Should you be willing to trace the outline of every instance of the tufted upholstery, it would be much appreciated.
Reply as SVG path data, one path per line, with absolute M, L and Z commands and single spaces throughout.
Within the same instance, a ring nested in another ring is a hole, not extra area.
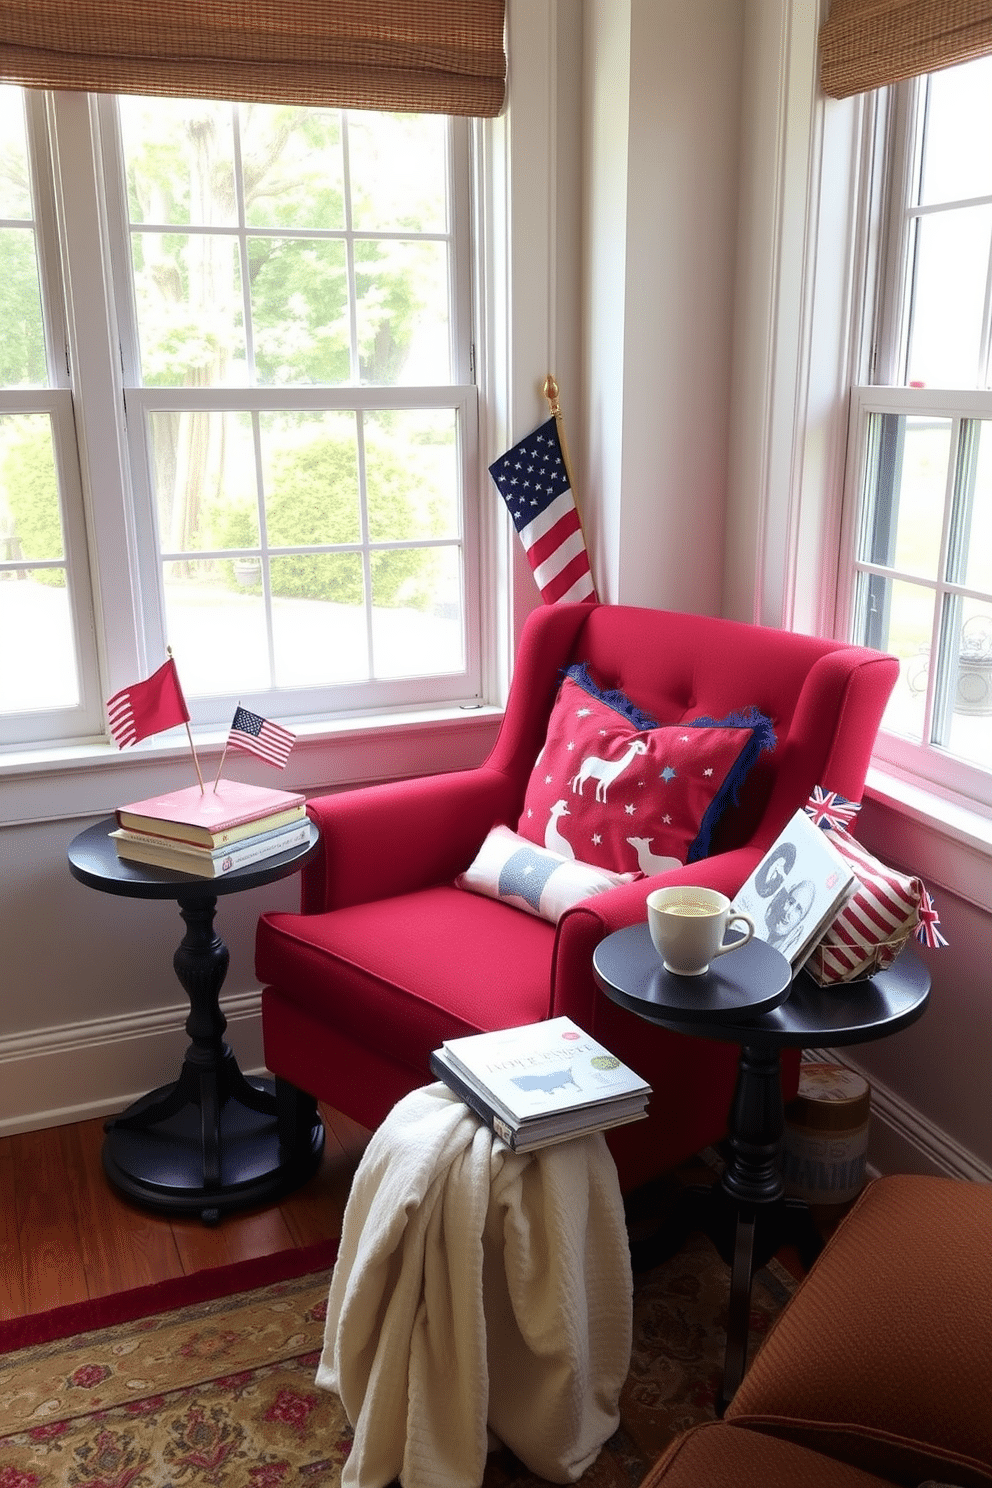
M 720 1423 L 688 1433 L 667 1451 L 643 1481 L 642 1488 L 740 1488 L 800 1484 L 807 1488 L 868 1488 L 868 1484 L 952 1485 L 956 1488 L 983 1488 L 992 1483 L 992 1297 L 988 1271 L 992 1244 L 992 1185 L 918 1175 L 892 1175 L 869 1184 L 775 1324 Z
M 445 1038 L 567 1014 L 654 1085 L 649 1119 L 609 1134 L 625 1191 L 656 1175 L 722 1135 L 734 1083 L 738 1048 L 668 1033 L 632 1017 L 602 997 L 591 975 L 592 950 L 607 933 L 643 919 L 645 894 L 660 882 L 695 882 L 735 893 L 780 829 L 817 783 L 859 800 L 878 724 L 899 668 L 893 657 L 832 641 L 715 619 L 633 607 L 582 604 L 545 607 L 530 616 L 524 629 L 503 724 L 491 754 L 477 769 L 314 798 L 307 809 L 322 831 L 323 853 L 304 871 L 302 912 L 263 915 L 256 941 L 256 968 L 262 985 L 265 1062 L 276 1075 L 374 1128 L 402 1095 L 431 1079 L 426 1058 Z M 601 687 L 619 689 L 661 722 L 728 714 L 753 705 L 772 718 L 779 743 L 752 770 L 738 805 L 724 816 L 705 862 L 610 890 L 567 911 L 556 926 L 453 887 L 454 878 L 470 864 L 492 825 L 516 823 L 564 667 L 586 660 Z M 793 1084 L 798 1059 L 786 1060 Z
M 726 1420 L 780 1436 L 906 1482 L 937 1479 L 959 1485 L 992 1484 L 992 1186 L 936 1177 L 893 1175 L 869 1185 L 776 1325 L 726 1413 Z

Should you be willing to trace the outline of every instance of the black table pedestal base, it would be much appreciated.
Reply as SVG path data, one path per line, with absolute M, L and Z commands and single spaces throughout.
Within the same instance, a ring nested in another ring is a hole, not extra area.
M 247 1080 L 223 1037 L 227 1024 L 218 1000 L 229 962 L 229 951 L 214 929 L 216 897 L 199 888 L 196 893 L 176 893 L 186 932 L 174 956 L 174 967 L 191 1003 L 186 1029 L 191 1039 L 178 1081 L 147 1094 L 107 1125 L 102 1161 L 109 1180 L 123 1194 L 142 1205 L 173 1214 L 199 1214 L 204 1223 L 217 1223 L 223 1213 L 272 1202 L 306 1182 L 318 1166 L 325 1136 L 313 1101 L 307 1110 L 268 1080 Z
M 229 963 L 229 950 L 213 927 L 218 897 L 261 887 L 296 873 L 318 851 L 319 831 L 310 823 L 306 842 L 215 879 L 120 858 L 115 845 L 116 817 L 109 817 L 82 831 L 67 848 L 70 871 L 81 882 L 101 891 L 132 898 L 176 900 L 186 930 L 173 958 L 175 973 L 190 1002 L 185 1028 L 190 1040 L 178 1080 L 143 1097 L 106 1124 L 102 1164 L 111 1183 L 122 1195 L 145 1207 L 169 1214 L 194 1214 L 210 1225 L 230 1211 L 272 1203 L 303 1184 L 317 1171 L 325 1136 L 314 1099 L 281 1080 L 246 1079 L 223 1036 L 227 1025 L 219 1000 Z
M 634 1274 L 647 1271 L 676 1255 L 693 1232 L 706 1235 L 731 1271 L 726 1349 L 721 1393 L 716 1403 L 717 1414 L 721 1417 L 739 1385 L 746 1367 L 750 1324 L 750 1309 L 753 1275 L 785 1245 L 794 1245 L 804 1268 L 809 1269 L 824 1244 L 805 1200 L 781 1196 L 759 1204 L 743 1203 L 727 1191 L 721 1178 L 710 1185 L 686 1186 L 658 1233 L 630 1241 L 631 1257 Z
M 806 1202 L 786 1197 L 778 1163 L 784 1123 L 779 1049 L 742 1044 L 736 1085 L 728 1120 L 728 1159 L 721 1178 L 709 1186 L 687 1187 L 659 1235 L 631 1244 L 634 1271 L 645 1269 L 678 1252 L 690 1232 L 705 1232 L 731 1270 L 727 1339 L 722 1390 L 716 1411 L 721 1416 L 740 1383 L 746 1366 L 753 1275 L 787 1242 L 796 1246 L 803 1264 L 808 1269 L 823 1246 Z
M 759 1206 L 746 1206 L 728 1197 L 718 1178 L 714 1183 L 688 1186 L 680 1192 L 674 1208 L 655 1233 L 631 1240 L 630 1248 L 633 1271 L 637 1274 L 650 1270 L 676 1255 L 692 1233 L 703 1233 L 712 1243 L 723 1261 L 732 1268 L 738 1249 L 738 1223 L 753 1225 L 752 1272 L 760 1269 L 785 1245 L 795 1246 L 804 1267 L 808 1269 L 822 1248 L 822 1239 L 805 1200 L 787 1197 Z
M 294 1131 L 290 1141 L 280 1140 L 280 1124 L 274 1082 L 266 1079 L 248 1080 L 242 1075 L 228 1046 L 223 1044 L 219 1071 L 199 1071 L 187 1060 L 176 1083 L 151 1092 L 107 1123 L 102 1165 L 111 1184 L 131 1201 L 167 1214 L 198 1215 L 205 1224 L 217 1223 L 225 1213 L 274 1202 L 308 1181 L 320 1164 L 325 1130 L 315 1112 L 307 1130 Z

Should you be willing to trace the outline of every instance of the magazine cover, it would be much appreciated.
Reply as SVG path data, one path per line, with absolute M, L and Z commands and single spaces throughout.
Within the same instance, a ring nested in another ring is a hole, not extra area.
M 515 1151 L 526 1152 L 595 1131 L 607 1129 L 647 1117 L 646 1096 L 639 1094 L 583 1105 L 565 1111 L 555 1111 L 518 1122 L 506 1107 L 455 1067 L 443 1047 L 429 1054 L 431 1072 L 443 1082 L 499 1137 Z
M 565 1016 L 530 1025 L 445 1041 L 444 1049 L 451 1063 L 520 1121 L 593 1103 L 606 1102 L 637 1093 L 647 1097 L 651 1088 L 615 1056 Z
M 733 909 L 749 914 L 754 921 L 756 937 L 767 941 L 790 960 L 794 972 L 800 969 L 839 910 L 858 884 L 851 867 L 803 809 L 798 810 L 733 900 Z

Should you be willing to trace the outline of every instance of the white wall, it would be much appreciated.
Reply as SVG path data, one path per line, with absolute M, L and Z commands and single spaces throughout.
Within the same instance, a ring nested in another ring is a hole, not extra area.
M 658 605 L 699 613 L 718 613 L 721 608 L 735 261 L 743 10 L 740 4 L 715 0 L 592 0 L 587 5 L 584 81 L 585 198 L 585 459 L 588 530 L 601 597 L 614 602 Z

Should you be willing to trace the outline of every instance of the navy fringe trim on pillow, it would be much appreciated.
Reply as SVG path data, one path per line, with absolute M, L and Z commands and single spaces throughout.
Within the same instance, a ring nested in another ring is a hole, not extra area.
M 562 672 L 563 678 L 569 678 L 590 695 L 625 718 L 637 730 L 656 728 L 660 726 L 658 720 L 640 709 L 620 690 L 604 690 L 599 687 L 589 674 L 588 663 L 582 662 L 571 666 Z
M 775 748 L 777 740 L 771 720 L 753 707 L 717 720 L 705 717 L 692 720 L 685 727 L 721 727 L 751 730 L 751 736 L 742 749 L 734 765 L 704 815 L 699 832 L 687 851 L 686 864 L 708 857 L 713 830 L 729 804 L 738 805 L 740 788 L 760 754 Z
M 736 761 L 705 812 L 698 834 L 687 850 L 686 864 L 708 857 L 713 831 L 729 804 L 738 804 L 740 788 L 761 753 L 774 749 L 777 741 L 772 722 L 754 706 L 731 714 L 719 720 L 708 717 L 697 718 L 679 725 L 686 728 L 730 728 L 750 731 L 750 737 L 744 744 Z M 661 726 L 657 719 L 638 708 L 620 689 L 604 690 L 590 676 L 588 662 L 580 662 L 562 671 L 562 679 L 569 678 L 587 693 L 623 717 L 637 730 L 650 730 Z

